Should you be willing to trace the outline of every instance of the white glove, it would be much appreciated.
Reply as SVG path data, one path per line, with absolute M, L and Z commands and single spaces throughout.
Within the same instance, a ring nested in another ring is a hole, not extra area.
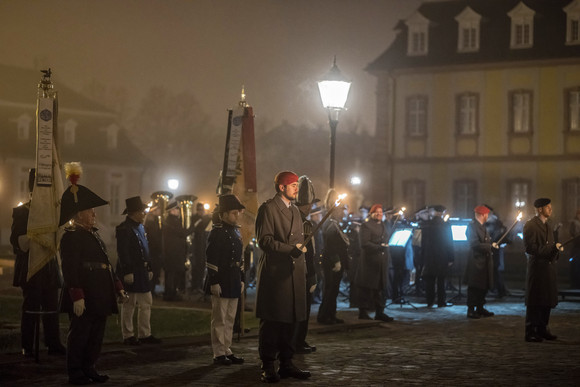
M 309 294 L 310 293 L 312 294 L 315 290 L 317 285 L 315 284 L 311 286 L 309 290 Z
M 499 249 L 499 245 L 495 242 L 494 242 L 491 244 L 492 248 L 497 249 Z
M 118 292 L 117 299 L 117 303 L 120 304 L 125 304 L 129 299 L 129 294 L 124 290 L 122 290 Z
M 124 282 L 129 285 L 134 283 L 134 275 L 135 274 L 132 273 L 124 275 Z
M 153 278 L 153 272 L 151 271 L 148 272 L 148 278 L 150 282 Z
M 564 251 L 564 248 L 562 244 L 560 243 L 556 243 L 556 248 L 560 251 Z
M 300 250 L 304 253 L 308 252 L 307 251 L 307 247 L 300 243 L 298 243 L 297 245 L 296 243 L 296 248 Z
M 79 317 L 84 313 L 85 309 L 85 302 L 84 298 L 78 300 L 73 302 L 73 311 L 76 316 Z
M 213 296 L 220 297 L 221 293 L 221 287 L 219 284 L 215 284 L 210 286 L 210 292 Z
M 341 265 L 340 260 L 338 263 L 337 261 L 332 269 L 333 272 L 339 272 L 341 269 Z

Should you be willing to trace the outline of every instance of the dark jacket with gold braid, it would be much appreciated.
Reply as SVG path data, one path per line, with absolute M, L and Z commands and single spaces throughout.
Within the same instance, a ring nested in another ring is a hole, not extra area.
M 61 308 L 63 312 L 72 312 L 72 302 L 84 298 L 85 300 L 86 313 L 93 315 L 109 315 L 118 312 L 116 294 L 124 288 L 113 271 L 107 254 L 105 245 L 98 234 L 96 227 L 89 231 L 80 227 L 75 228 L 67 229 L 61 240 L 60 248 L 62 261 L 62 268 L 66 290 Z
M 208 270 L 208 284 L 211 285 L 219 284 L 222 292 L 221 297 L 226 298 L 239 298 L 241 295 L 241 283 L 244 279 L 242 255 L 243 245 L 239 228 L 235 226 L 225 223 L 215 224 L 210 233 L 208 240 L 208 246 L 206 252 L 206 266 Z M 206 290 L 209 294 L 209 285 Z

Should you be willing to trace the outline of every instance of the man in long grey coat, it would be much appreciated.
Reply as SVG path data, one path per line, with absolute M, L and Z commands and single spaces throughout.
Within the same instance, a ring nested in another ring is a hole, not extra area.
M 301 370 L 292 363 L 294 351 L 293 337 L 296 322 L 306 320 L 306 270 L 304 254 L 306 250 L 304 246 L 303 225 L 299 209 L 291 202 L 296 199 L 298 191 L 298 177 L 294 172 L 285 171 L 277 174 L 275 178 L 276 195 L 261 205 L 258 211 L 256 222 L 256 236 L 259 246 L 263 252 L 258 264 L 257 281 L 256 317 L 260 319 L 259 338 L 259 353 L 262 364 L 261 380 L 265 382 L 277 382 L 281 378 L 292 377 L 302 379 L 310 378 L 310 372 Z M 279 353 L 280 367 L 276 374 L 275 361 Z
M 468 285 L 467 304 L 468 308 L 467 317 L 477 319 L 481 317 L 490 317 L 495 314 L 484 308 L 486 294 L 488 290 L 492 288 L 493 280 L 493 268 L 492 245 L 491 238 L 485 226 L 485 222 L 487 221 L 490 211 L 488 207 L 481 205 L 474 208 L 474 220 L 468 225 L 467 232 L 467 237 L 470 249 L 470 255 L 468 259 L 465 276 L 465 281 Z
M 563 248 L 561 244 L 555 242 L 553 227 L 549 219 L 552 213 L 551 199 L 545 198 L 538 198 L 534 203 L 537 215 L 525 223 L 523 231 L 525 251 L 527 259 L 526 294 L 526 309 L 525 340 L 529 342 L 540 342 L 544 340 L 556 340 L 556 336 L 550 333 L 548 326 L 551 309 L 557 305 L 558 301 L 557 278 L 557 268 L 556 263 L 559 251 Z

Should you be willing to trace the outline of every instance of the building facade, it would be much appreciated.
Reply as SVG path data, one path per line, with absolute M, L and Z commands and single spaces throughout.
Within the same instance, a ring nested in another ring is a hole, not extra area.
M 476 204 L 487 203 L 505 218 L 512 218 L 522 208 L 527 216 L 533 215 L 533 200 L 540 196 L 551 197 L 554 202 L 554 218 L 564 221 L 572 218 L 580 204 L 580 0 L 452 0 L 423 3 L 409 18 L 397 24 L 398 35 L 386 51 L 368 66 L 367 70 L 377 78 L 377 118 L 374 180 L 377 184 L 372 196 L 377 200 L 415 210 L 431 204 L 444 204 L 453 216 L 471 217 Z
M 117 124 L 117 117 L 115 113 L 73 91 L 59 82 L 57 73 L 52 79 L 59 98 L 58 115 L 57 144 L 62 164 L 73 161 L 80 161 L 83 167 L 83 175 L 78 183 L 88 187 L 104 199 L 109 201 L 111 205 L 97 208 L 98 226 L 106 243 L 111 244 L 115 240 L 114 229 L 124 218 L 125 198 L 141 194 L 145 177 L 151 170 L 152 164 L 129 140 L 124 129 Z M 0 65 L 0 204 L 0 244 L 3 254 L 11 252 L 9 241 L 12 210 L 19 202 L 26 202 L 28 198 L 28 169 L 35 167 L 36 149 L 36 87 L 42 76 L 40 71 Z

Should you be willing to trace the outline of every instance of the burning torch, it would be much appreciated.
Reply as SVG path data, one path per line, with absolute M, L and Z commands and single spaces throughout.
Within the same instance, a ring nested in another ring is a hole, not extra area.
M 327 213 L 321 220 L 313 230 L 302 246 L 306 246 L 318 231 L 325 222 L 330 216 L 334 210 L 334 209 L 338 207 L 344 198 L 346 198 L 347 194 L 343 193 L 345 194 L 340 194 L 334 204 L 334 206 L 329 209 Z
M 499 240 L 493 243 L 492 242 L 492 247 L 499 249 L 499 246 L 501 243 L 505 238 L 513 229 L 518 222 L 522 219 L 523 213 L 520 211 L 517 216 L 516 219 L 509 229 L 501 236 Z

